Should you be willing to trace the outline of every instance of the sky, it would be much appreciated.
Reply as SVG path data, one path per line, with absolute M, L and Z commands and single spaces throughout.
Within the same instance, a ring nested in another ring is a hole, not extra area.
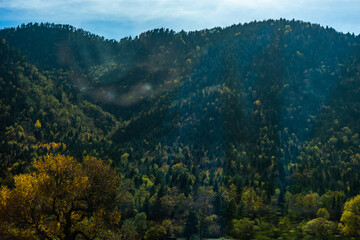
M 0 0 L 0 28 L 11 27 L 30 22 L 46 22 L 64 24 L 69 24 L 77 28 L 81 28 L 109 39 L 119 40 L 124 37 L 138 35 L 145 31 L 162 27 L 179 31 L 183 30 L 190 31 L 216 27 L 226 27 L 234 24 L 280 18 L 300 20 L 331 27 L 340 32 L 360 34 L 360 0 Z

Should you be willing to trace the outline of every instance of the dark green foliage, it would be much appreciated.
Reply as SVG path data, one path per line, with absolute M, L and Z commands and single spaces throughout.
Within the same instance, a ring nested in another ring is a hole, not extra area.
M 359 123 L 360 112 L 359 37 L 308 23 L 279 19 L 190 32 L 176 32 L 166 29 L 157 29 L 143 33 L 133 39 L 108 40 L 68 25 L 42 24 L 35 23 L 0 31 L 0 157 L 0 184 L 12 187 L 14 174 L 30 171 L 30 161 L 52 151 L 80 157 L 88 154 L 107 159 L 117 169 L 123 180 L 119 195 L 123 236 L 129 239 L 175 237 L 216 237 L 228 235 L 239 238 L 270 236 L 276 238 L 296 239 L 302 236 L 317 236 L 318 226 L 331 226 L 331 234 L 336 232 L 331 221 L 339 222 L 345 200 L 359 193 L 360 182 Z M 318 208 L 324 208 L 329 214 L 329 221 L 315 220 Z M 296 225 L 305 220 L 309 225 L 302 227 Z M 138 219 L 145 217 L 145 224 L 138 224 Z M 166 227 L 160 225 L 167 220 Z
M 189 239 L 191 236 L 198 233 L 197 225 L 198 219 L 197 221 L 196 213 L 194 212 L 190 212 L 190 213 L 187 220 L 184 230 L 183 235 Z
M 233 238 L 242 240 L 251 239 L 253 238 L 255 233 L 254 226 L 254 221 L 252 221 L 246 218 L 242 219 L 238 219 L 240 220 L 234 219 L 232 225 L 232 229 L 230 232 L 230 234 Z

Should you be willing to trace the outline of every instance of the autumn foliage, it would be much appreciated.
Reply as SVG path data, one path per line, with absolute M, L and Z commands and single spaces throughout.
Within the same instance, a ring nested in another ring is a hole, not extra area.
M 34 172 L 20 175 L 14 177 L 15 185 L 12 189 L 3 186 L 0 193 L 0 235 L 8 239 L 54 239 L 76 239 L 79 235 L 84 239 L 108 239 L 116 236 L 121 216 L 116 206 L 117 192 L 120 182 L 117 173 L 102 161 L 92 157 L 85 157 L 81 163 L 72 157 L 60 155 L 49 155 L 33 163 Z
M 108 40 L 72 26 L 46 23 L 33 23 L 0 30 L 0 239 L 138 239 L 209 238 L 231 237 L 237 239 L 338 239 L 344 237 L 358 237 L 360 228 L 357 208 L 360 185 L 360 37 L 337 32 L 305 21 L 270 20 L 188 32 L 177 32 L 164 28 L 147 31 L 134 38 L 125 38 L 119 41 Z M 103 162 L 110 162 L 114 169 Z
M 358 239 L 360 236 L 360 195 L 358 195 L 352 199 L 348 200 L 345 204 L 343 213 L 341 219 L 342 224 L 341 225 L 342 230 L 345 236 L 351 237 L 355 237 Z

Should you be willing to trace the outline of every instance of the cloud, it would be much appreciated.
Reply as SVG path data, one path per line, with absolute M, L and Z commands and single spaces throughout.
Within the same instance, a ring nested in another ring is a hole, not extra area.
M 360 33 L 358 23 L 360 19 L 360 0 L 346 0 L 340 1 L 328 0 L 213 0 L 87 0 L 0 0 L 0 10 L 7 14 L 0 14 L 0 26 L 12 22 L 27 22 L 44 21 L 60 23 L 68 23 L 78 27 L 93 26 L 94 29 L 84 29 L 99 33 L 103 32 L 106 37 L 134 35 L 156 27 L 167 27 L 178 31 L 183 30 L 193 30 L 218 26 L 226 26 L 242 22 L 248 22 L 253 20 L 276 19 L 280 18 L 297 19 L 318 23 L 335 27 L 339 31 Z M 98 24 L 104 27 L 104 23 L 109 24 L 116 29 L 120 29 L 121 33 L 111 32 L 111 28 L 100 29 Z

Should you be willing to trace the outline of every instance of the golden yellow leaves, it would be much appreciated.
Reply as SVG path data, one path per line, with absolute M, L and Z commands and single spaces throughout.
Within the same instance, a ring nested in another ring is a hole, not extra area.
M 37 120 L 35 124 L 35 128 L 37 129 L 41 128 L 42 125 L 41 124 L 39 120 Z
M 249 187 L 244 189 L 241 199 L 244 204 L 249 211 L 250 212 L 256 212 L 260 210 L 262 208 L 263 204 L 261 197 L 257 194 L 253 188 Z
M 350 200 L 345 203 L 344 211 L 340 221 L 343 223 L 340 226 L 345 236 L 351 236 L 359 238 L 360 236 L 360 195 L 359 195 L 354 198 Z
M 102 236 L 104 240 L 117 235 L 117 229 L 121 219 L 120 211 L 115 207 L 117 192 L 120 183 L 120 179 L 114 170 L 102 161 L 92 157 L 86 157 L 82 164 L 72 157 L 60 155 L 48 155 L 41 159 L 33 162 L 34 172 L 30 174 L 22 174 L 14 177 L 15 187 L 11 190 L 5 187 L 0 190 L 0 233 L 13 237 L 37 236 L 41 238 L 56 239 L 70 239 L 77 234 L 92 238 L 96 235 Z

